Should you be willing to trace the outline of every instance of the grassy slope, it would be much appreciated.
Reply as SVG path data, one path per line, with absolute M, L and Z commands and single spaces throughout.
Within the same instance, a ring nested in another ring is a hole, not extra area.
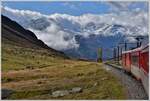
M 65 59 L 55 55 L 57 54 L 51 54 L 49 53 L 45 50 L 36 50 L 14 46 L 7 44 L 2 44 L 2 88 L 6 88 L 15 90 L 16 92 L 15 93 L 11 95 L 9 99 L 55 99 L 50 96 L 52 91 L 59 90 L 63 90 L 70 89 L 74 87 L 82 87 L 83 89 L 82 93 L 72 94 L 62 97 L 56 99 L 125 99 L 126 97 L 124 91 L 124 90 L 116 78 L 111 74 L 105 71 L 102 64 L 93 62 L 89 62 Z M 93 86 L 96 82 L 97 86 Z

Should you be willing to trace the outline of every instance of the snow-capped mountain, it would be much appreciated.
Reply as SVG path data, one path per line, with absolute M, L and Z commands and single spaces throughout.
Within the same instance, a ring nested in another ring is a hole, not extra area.
M 73 56 L 83 58 L 95 59 L 97 55 L 97 48 L 99 47 L 103 47 L 103 49 L 109 48 L 114 46 L 121 40 L 135 41 L 135 39 L 130 37 L 130 38 L 126 37 L 126 35 L 147 35 L 148 33 L 148 15 L 147 13 L 143 11 L 135 12 L 122 12 L 119 14 L 112 13 L 108 14 L 97 15 L 93 14 L 86 14 L 79 16 L 73 16 L 65 14 L 59 14 L 45 15 L 38 12 L 31 11 L 27 10 L 19 10 L 13 9 L 6 7 L 2 7 L 2 14 L 16 21 L 20 24 L 25 28 L 30 30 L 34 32 L 38 38 L 45 42 L 47 45 L 57 50 L 60 50 L 65 52 L 71 56 Z M 113 53 L 109 52 L 108 53 L 111 58 L 112 54 Z M 105 52 L 109 51 L 107 50 L 108 51 L 103 51 Z

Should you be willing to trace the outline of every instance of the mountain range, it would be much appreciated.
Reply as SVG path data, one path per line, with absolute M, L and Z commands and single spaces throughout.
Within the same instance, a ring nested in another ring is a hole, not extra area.
M 130 35 L 136 36 L 140 35 L 144 36 L 148 35 L 148 17 L 147 13 L 140 11 L 142 12 L 123 12 L 119 14 L 105 14 L 101 15 L 87 14 L 79 16 L 75 16 L 64 14 L 59 14 L 45 15 L 38 12 L 31 11 L 27 10 L 17 10 L 6 7 L 2 7 L 2 14 L 8 17 L 17 22 L 25 28 L 33 32 L 34 32 L 38 39 L 42 40 L 45 44 L 52 48 L 63 52 L 72 57 L 91 59 L 96 59 L 97 57 L 97 49 L 101 47 L 102 49 L 103 47 L 103 58 L 111 58 L 112 56 L 112 52 L 111 48 L 115 47 L 119 42 L 124 41 L 132 42 L 136 42 L 135 38 L 133 37 L 126 37 Z

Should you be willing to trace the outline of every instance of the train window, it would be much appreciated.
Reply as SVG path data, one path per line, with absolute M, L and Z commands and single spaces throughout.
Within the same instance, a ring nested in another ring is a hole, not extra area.
M 138 56 L 132 56 L 131 59 L 132 65 L 138 66 L 139 59 Z

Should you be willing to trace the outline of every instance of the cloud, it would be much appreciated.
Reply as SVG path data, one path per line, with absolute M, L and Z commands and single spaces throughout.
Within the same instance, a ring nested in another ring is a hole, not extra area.
M 72 9 L 78 10 L 79 9 L 77 5 L 67 2 L 66 2 L 64 3 L 63 4 L 63 5 L 71 8 Z
M 69 34 L 70 33 L 63 32 L 65 31 L 57 30 L 58 29 L 54 27 L 56 26 L 51 25 L 53 26 L 48 27 L 44 32 L 38 30 L 30 29 L 28 29 L 32 31 L 37 34 L 35 35 L 42 40 L 49 46 L 55 49 L 60 50 L 70 49 L 79 47 L 79 45 L 78 45 L 73 37 L 71 38 Z
M 144 35 L 148 34 L 148 13 L 143 11 L 135 12 L 123 11 L 118 14 L 114 13 L 103 14 L 99 15 L 93 14 L 86 14 L 79 16 L 73 16 L 65 14 L 57 14 L 45 15 L 38 12 L 26 10 L 19 10 L 13 9 L 6 7 L 2 7 L 2 14 L 16 21 L 24 27 L 34 32 L 38 38 L 45 42 L 47 45 L 55 49 L 60 50 L 65 50 L 74 48 L 78 48 L 80 45 L 75 39 L 75 35 L 80 35 L 86 38 L 93 34 L 95 35 L 112 36 L 120 34 L 125 35 L 133 34 L 138 35 Z M 129 4 L 125 4 L 125 6 L 122 5 L 124 4 L 115 4 L 116 7 L 122 7 L 123 9 L 127 7 Z
M 107 3 L 112 7 L 110 8 L 116 11 L 117 9 L 117 11 L 120 10 L 118 11 L 122 10 L 120 11 L 124 10 L 128 10 L 129 5 L 133 4 L 131 3 L 133 2 L 126 2 L 128 1 L 124 2 L 117 2 L 111 1 Z
M 38 38 L 42 40 L 49 46 L 55 49 L 59 50 L 63 50 L 67 49 L 76 48 L 79 46 L 75 40 L 73 36 L 72 38 L 69 33 L 65 32 L 58 26 L 51 20 L 50 19 L 47 15 L 44 15 L 38 12 L 36 12 L 25 10 L 19 10 L 13 9 L 6 7 L 2 7 L 2 11 L 3 15 L 5 15 L 21 24 L 24 27 L 34 32 Z
M 106 3 L 109 5 L 110 5 L 112 11 L 117 11 L 115 12 L 122 11 L 129 11 L 133 10 L 138 12 L 139 11 L 148 9 L 148 2 L 144 2 L 130 1 L 122 1 L 114 2 L 116 1 L 111 1 Z M 138 5 L 140 4 L 141 6 L 141 3 L 143 7 L 139 7 Z M 133 7 L 134 7 L 134 9 L 130 9 Z

